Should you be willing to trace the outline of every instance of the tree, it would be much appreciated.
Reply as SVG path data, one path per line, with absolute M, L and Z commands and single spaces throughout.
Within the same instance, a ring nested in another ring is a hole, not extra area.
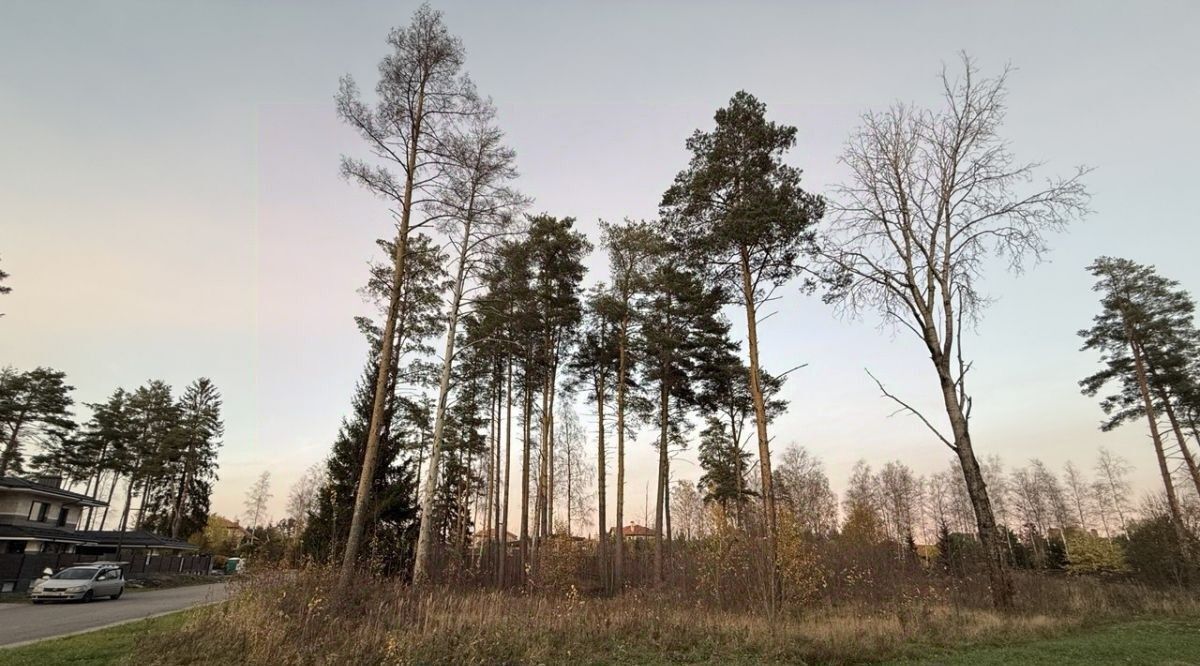
M 859 460 L 853 466 L 842 504 L 842 508 L 845 518 L 841 534 L 863 545 L 870 545 L 880 542 L 883 538 L 883 527 L 881 517 L 879 497 L 870 466 L 863 460 Z
M 687 540 L 704 537 L 708 531 L 705 518 L 704 500 L 695 484 L 682 480 L 676 480 L 671 489 L 671 501 L 676 538 Z
M 534 362 L 541 391 L 539 461 L 536 508 L 537 526 L 534 543 L 536 551 L 539 538 L 549 536 L 553 521 L 554 422 L 553 417 L 559 366 L 562 359 L 566 356 L 582 317 L 581 285 L 585 270 L 582 261 L 592 248 L 585 235 L 574 230 L 574 218 L 556 218 L 545 214 L 529 217 L 528 251 L 532 273 L 531 288 L 535 346 Z
M 802 447 L 792 444 L 783 450 L 779 463 L 775 470 L 775 486 L 778 501 L 782 509 L 789 512 L 802 533 L 818 538 L 828 538 L 837 531 L 838 500 L 832 490 L 821 461 Z
M 743 507 L 747 500 L 756 495 L 747 487 L 745 475 L 753 456 L 744 449 L 748 439 L 745 428 L 747 421 L 754 417 L 754 400 L 747 382 L 748 366 L 729 349 L 721 350 L 717 358 L 703 374 L 698 399 L 701 411 L 706 414 L 706 424 L 701 441 L 701 466 L 710 474 L 711 490 L 722 499 L 722 506 L 736 497 L 733 515 L 738 526 L 743 524 Z M 777 397 L 782 388 L 784 378 L 774 376 L 760 369 L 759 383 L 764 395 L 768 424 L 786 410 L 787 402 Z M 721 464 L 733 466 L 726 469 L 719 468 Z M 709 452 L 705 457 L 704 449 L 707 445 Z
M 1193 565 L 1190 543 L 1169 461 L 1168 441 L 1160 430 L 1159 416 L 1165 412 L 1176 438 L 1175 447 L 1190 473 L 1196 489 L 1200 493 L 1200 472 L 1181 431 L 1171 402 L 1192 392 L 1190 370 L 1197 351 L 1197 335 L 1192 323 L 1193 304 L 1189 296 L 1175 282 L 1158 275 L 1152 267 L 1119 258 L 1100 257 L 1088 269 L 1098 280 L 1093 289 L 1101 294 L 1101 313 L 1093 317 L 1093 326 L 1078 333 L 1085 340 L 1083 349 L 1099 351 L 1104 367 L 1080 382 L 1084 395 L 1094 396 L 1115 382 L 1117 391 L 1101 399 L 1101 407 L 1109 417 L 1101 426 L 1101 430 L 1110 430 L 1126 422 L 1144 417 L 1147 421 L 1164 486 L 1168 508 L 1185 568 Z
M 1072 462 L 1068 461 L 1065 466 L 1063 478 L 1065 487 L 1065 498 L 1074 512 L 1080 526 L 1085 532 L 1091 520 L 1092 497 L 1091 495 L 1092 485 Z
M 118 552 L 128 527 L 135 491 L 140 498 L 134 529 L 143 527 L 155 508 L 150 502 L 165 482 L 168 463 L 179 444 L 179 407 L 172 395 L 171 387 L 161 380 L 151 380 L 133 392 L 126 403 L 129 432 L 127 445 L 114 456 L 114 467 L 127 479 L 125 500 L 120 523 L 121 537 L 118 546 Z
M 657 404 L 649 408 L 656 412 L 659 435 L 657 444 L 659 461 L 654 516 L 656 578 L 660 584 L 664 581 L 666 556 L 664 547 L 665 525 L 670 519 L 665 503 L 669 500 L 669 448 L 673 442 L 683 442 L 683 434 L 687 427 L 686 410 L 699 405 L 699 378 L 716 366 L 718 360 L 729 354 L 734 345 L 728 338 L 728 324 L 719 313 L 724 296 L 719 289 L 705 284 L 701 276 L 676 260 L 674 253 L 663 243 L 664 252 L 657 257 L 657 264 L 646 280 L 645 294 L 639 306 L 640 323 L 638 339 L 646 383 L 658 385 Z
M 731 502 L 735 508 L 734 517 L 740 514 L 741 505 L 757 494 L 745 484 L 744 473 L 748 466 L 752 455 L 742 449 L 736 436 L 731 435 L 726 423 L 722 419 L 709 417 L 700 437 L 698 460 L 703 472 L 699 484 L 703 491 L 703 501 L 717 503 L 722 507 L 723 513 L 728 513 Z
M 66 438 L 75 427 L 71 412 L 73 401 L 69 394 L 74 388 L 65 382 L 65 373 L 49 368 L 39 367 L 27 372 L 19 372 L 10 367 L 0 369 L 0 440 L 4 448 L 0 451 L 0 477 L 9 474 L 19 474 L 23 471 L 24 451 L 32 447 L 43 447 Z
M 661 208 L 665 224 L 682 249 L 709 273 L 745 311 L 749 361 L 747 378 L 754 407 L 769 562 L 770 608 L 774 608 L 777 593 L 775 552 L 777 536 L 769 443 L 766 399 L 761 383 L 758 329 L 760 307 L 771 298 L 775 289 L 796 274 L 798 257 L 813 238 L 812 227 L 824 214 L 824 200 L 800 188 L 800 170 L 785 164 L 782 158 L 796 142 L 796 128 L 767 121 L 765 105 L 748 93 L 740 91 L 714 116 L 716 127 L 709 133 L 697 131 L 686 141 L 692 160 L 662 197 Z
M 309 467 L 293 485 L 289 491 L 286 508 L 288 518 L 293 525 L 291 557 L 294 557 L 300 546 L 305 532 L 312 516 L 317 511 L 319 494 L 326 482 L 325 469 L 324 465 L 318 463 Z
M 659 253 L 660 235 L 647 223 L 627 220 L 621 225 L 601 224 L 603 244 L 608 251 L 613 294 L 612 306 L 619 324 L 616 331 L 617 367 L 615 394 L 616 426 L 617 441 L 614 564 L 614 583 L 617 590 L 624 590 L 624 531 L 625 441 L 631 423 L 627 423 L 629 390 L 634 384 L 632 377 L 636 361 L 631 344 L 636 331 L 635 303 L 642 291 L 654 257 Z
M 571 361 L 571 370 L 576 380 L 586 384 L 590 392 L 589 398 L 595 401 L 597 417 L 596 469 L 597 473 L 597 523 L 598 529 L 597 552 L 600 567 L 606 588 L 610 585 L 608 560 L 607 527 L 607 483 L 606 479 L 607 455 L 605 434 L 608 427 L 605 408 L 614 392 L 620 354 L 618 334 L 621 323 L 620 305 L 606 284 L 598 284 L 593 287 L 585 301 L 579 344 Z
M 1127 515 L 1130 510 L 1128 499 L 1131 489 L 1126 477 L 1131 468 L 1123 458 L 1116 456 L 1104 447 L 1100 447 L 1095 469 L 1097 476 L 1095 491 L 1098 509 L 1102 512 L 1117 516 L 1122 532 L 1127 530 Z
M 202 529 L 207 521 L 212 484 L 216 477 L 217 455 L 224 428 L 221 416 L 221 396 L 210 379 L 200 378 L 191 384 L 182 395 L 177 406 L 177 431 L 172 440 L 172 448 L 164 453 L 161 468 L 162 481 L 154 487 L 155 494 L 151 499 L 152 512 L 144 522 L 150 529 L 169 534 L 174 538 L 185 538 Z
M 264 519 L 268 504 L 273 495 L 270 488 L 270 471 L 263 471 L 252 486 L 246 492 L 244 503 L 245 515 L 251 531 L 259 526 L 260 520 Z
M 348 76 L 341 80 L 337 101 L 337 114 L 357 131 L 378 163 L 372 165 L 362 160 L 342 158 L 342 174 L 398 208 L 399 213 L 388 305 L 378 353 L 379 361 L 365 451 L 355 498 L 354 511 L 345 547 L 340 584 L 349 584 L 356 563 L 358 551 L 366 525 L 370 493 L 379 451 L 378 436 L 385 417 L 396 324 L 406 270 L 407 253 L 413 208 L 421 203 L 413 195 L 434 181 L 440 160 L 445 130 L 478 106 L 474 87 L 461 70 L 465 54 L 461 42 L 447 31 L 440 14 L 424 4 L 416 10 L 408 27 L 392 29 L 387 40 L 393 51 L 380 62 L 380 80 L 375 89 L 380 100 L 374 110 L 361 101 L 354 80 Z M 399 178 L 392 170 L 400 169 Z
M 922 483 L 913 473 L 911 469 L 899 461 L 892 461 L 885 464 L 876 477 L 875 483 L 882 521 L 886 535 L 897 548 L 899 560 L 907 557 L 907 543 L 911 538 L 917 514 L 917 508 L 920 504 Z
M 511 224 L 512 214 L 524 203 L 523 199 L 508 187 L 508 182 L 516 177 L 514 152 L 503 144 L 503 134 L 491 124 L 495 113 L 489 106 L 472 109 L 472 121 L 447 138 L 444 181 L 438 186 L 433 211 L 442 217 L 442 229 L 456 251 L 456 266 L 445 311 L 446 331 L 441 373 L 436 401 L 433 436 L 421 502 L 422 518 L 418 539 L 413 576 L 415 584 L 427 582 L 432 551 L 433 525 L 428 519 L 433 515 L 434 492 L 439 483 L 440 462 L 453 367 L 455 360 L 458 325 L 469 283 L 473 282 L 483 265 L 484 256 Z
M 1047 250 L 1046 236 L 1085 214 L 1088 197 L 1081 180 L 1084 171 L 1028 191 L 1020 185 L 1032 178 L 1039 164 L 1017 162 L 999 133 L 1005 114 L 1006 72 L 993 79 L 981 79 L 972 61 L 963 55 L 964 76 L 954 80 L 943 70 L 944 108 L 938 112 L 897 104 L 885 112 L 867 112 L 840 160 L 851 172 L 850 182 L 837 188 L 836 217 L 821 245 L 829 289 L 825 299 L 851 315 L 870 308 L 919 337 L 930 357 L 951 431 L 947 438 L 924 416 L 879 385 L 884 395 L 918 416 L 956 456 L 969 493 L 980 541 L 985 551 L 994 604 L 999 607 L 1011 606 L 1013 587 L 1004 565 L 1003 544 L 969 429 L 971 399 L 965 380 L 970 367 L 962 348 L 963 322 L 975 322 L 986 302 L 977 285 L 989 258 L 998 254 L 1017 270 L 1029 259 L 1038 260 Z

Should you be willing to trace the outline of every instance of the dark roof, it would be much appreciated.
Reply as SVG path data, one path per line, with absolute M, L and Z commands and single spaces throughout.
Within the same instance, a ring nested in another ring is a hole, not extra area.
M 46 527 L 20 526 L 3 524 L 0 528 L 0 538 L 10 539 L 14 538 L 47 541 L 57 541 L 77 543 L 84 543 L 90 540 L 83 537 L 77 532 L 70 530 Z
M 116 530 L 109 531 L 81 531 L 77 533 L 85 542 L 108 546 L 121 543 L 122 547 L 161 548 L 184 550 L 198 550 L 197 546 L 182 540 L 161 536 L 145 530 L 135 530 L 125 532 L 122 538 L 122 531 Z
M 32 491 L 38 493 L 47 494 L 65 499 L 69 499 L 88 506 L 104 506 L 108 503 L 89 496 L 73 492 L 27 479 L 16 477 L 7 477 L 0 477 L 0 488 L 7 488 Z

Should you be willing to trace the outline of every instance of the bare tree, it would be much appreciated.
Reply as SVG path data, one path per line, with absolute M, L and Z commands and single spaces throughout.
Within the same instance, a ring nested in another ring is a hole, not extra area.
M 838 506 L 837 497 L 832 491 L 821 461 L 802 447 L 792 444 L 782 452 L 778 465 L 774 471 L 777 499 L 782 510 L 789 511 L 802 531 L 814 536 L 828 537 L 837 530 Z
M 907 542 L 912 537 L 922 490 L 922 484 L 909 467 L 898 461 L 892 461 L 885 464 L 875 478 L 876 490 L 886 536 L 897 545 L 899 558 L 905 557 Z
M 247 491 L 244 502 L 245 514 L 251 532 L 257 527 L 266 510 L 267 505 L 273 496 L 270 490 L 270 471 L 263 471 L 256 481 Z
M 1038 261 L 1047 250 L 1046 234 L 1060 230 L 1086 212 L 1088 194 L 1080 181 L 1086 170 L 1025 190 L 1040 164 L 1018 162 L 998 133 L 1004 119 L 1007 70 L 995 79 L 981 79 L 972 60 L 962 55 L 963 74 L 957 78 L 942 70 L 944 108 L 935 112 L 898 103 L 886 111 L 865 113 L 862 126 L 849 140 L 841 162 L 851 170 L 851 181 L 836 189 L 835 220 L 822 244 L 831 288 L 826 298 L 850 314 L 872 308 L 919 338 L 931 358 L 951 432 L 948 436 L 907 402 L 878 385 L 885 396 L 918 417 L 957 458 L 972 503 L 978 535 L 986 553 L 994 605 L 1005 608 L 1012 604 L 1013 585 L 1004 564 L 1002 541 L 969 430 L 972 401 L 965 380 L 971 365 L 965 358 L 961 342 L 964 322 L 975 322 L 987 302 L 978 285 L 990 256 L 1003 256 L 1016 271 L 1028 260 Z
M 1097 500 L 1099 506 L 1118 519 L 1122 532 L 1127 531 L 1127 516 L 1130 511 L 1129 497 L 1131 489 L 1126 477 L 1131 469 L 1126 460 L 1113 454 L 1106 447 L 1100 447 L 1095 469 L 1097 477 Z
M 1075 514 L 1081 528 L 1086 530 L 1091 521 L 1092 510 L 1092 499 L 1091 495 L 1092 485 L 1072 462 L 1068 461 L 1065 466 L 1063 478 L 1067 500 Z

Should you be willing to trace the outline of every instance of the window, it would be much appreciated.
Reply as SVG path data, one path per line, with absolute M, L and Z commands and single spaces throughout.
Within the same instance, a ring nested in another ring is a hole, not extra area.
M 50 508 L 50 504 L 45 502 L 36 501 L 32 502 L 29 516 L 29 520 L 36 522 L 45 522 Z
M 58 516 L 56 523 L 57 526 L 61 527 L 66 525 L 69 513 L 69 509 L 65 506 L 60 508 Z

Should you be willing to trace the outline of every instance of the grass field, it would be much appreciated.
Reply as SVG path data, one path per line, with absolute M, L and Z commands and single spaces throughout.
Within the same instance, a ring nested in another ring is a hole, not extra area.
M 137 640 L 151 633 L 169 632 L 179 628 L 187 618 L 185 613 L 172 614 L 60 639 L 52 639 L 21 647 L 9 649 L 0 648 L 0 665 L 11 666 L 62 664 L 120 664 L 131 653 Z
M 1190 664 L 1200 665 L 1200 618 L 1189 620 L 1146 620 L 1085 629 L 1060 637 L 1001 646 L 976 646 L 953 650 L 929 649 L 928 655 L 892 664 L 934 664 L 984 666 L 993 664 L 1054 665 L 1085 665 L 1124 664 L 1175 666 Z M 149 634 L 175 631 L 185 622 L 186 614 L 180 613 L 63 639 L 52 640 L 11 650 L 0 649 L 0 665 L 91 664 L 99 665 L 127 663 L 139 638 Z M 740 655 L 732 654 L 716 655 L 710 654 L 697 660 L 677 663 L 754 663 Z M 603 655 L 580 655 L 580 662 L 604 661 Z M 205 663 L 203 655 L 194 655 L 197 663 Z M 645 663 L 664 663 L 651 656 Z M 912 646 L 917 653 L 923 651 L 917 646 Z

